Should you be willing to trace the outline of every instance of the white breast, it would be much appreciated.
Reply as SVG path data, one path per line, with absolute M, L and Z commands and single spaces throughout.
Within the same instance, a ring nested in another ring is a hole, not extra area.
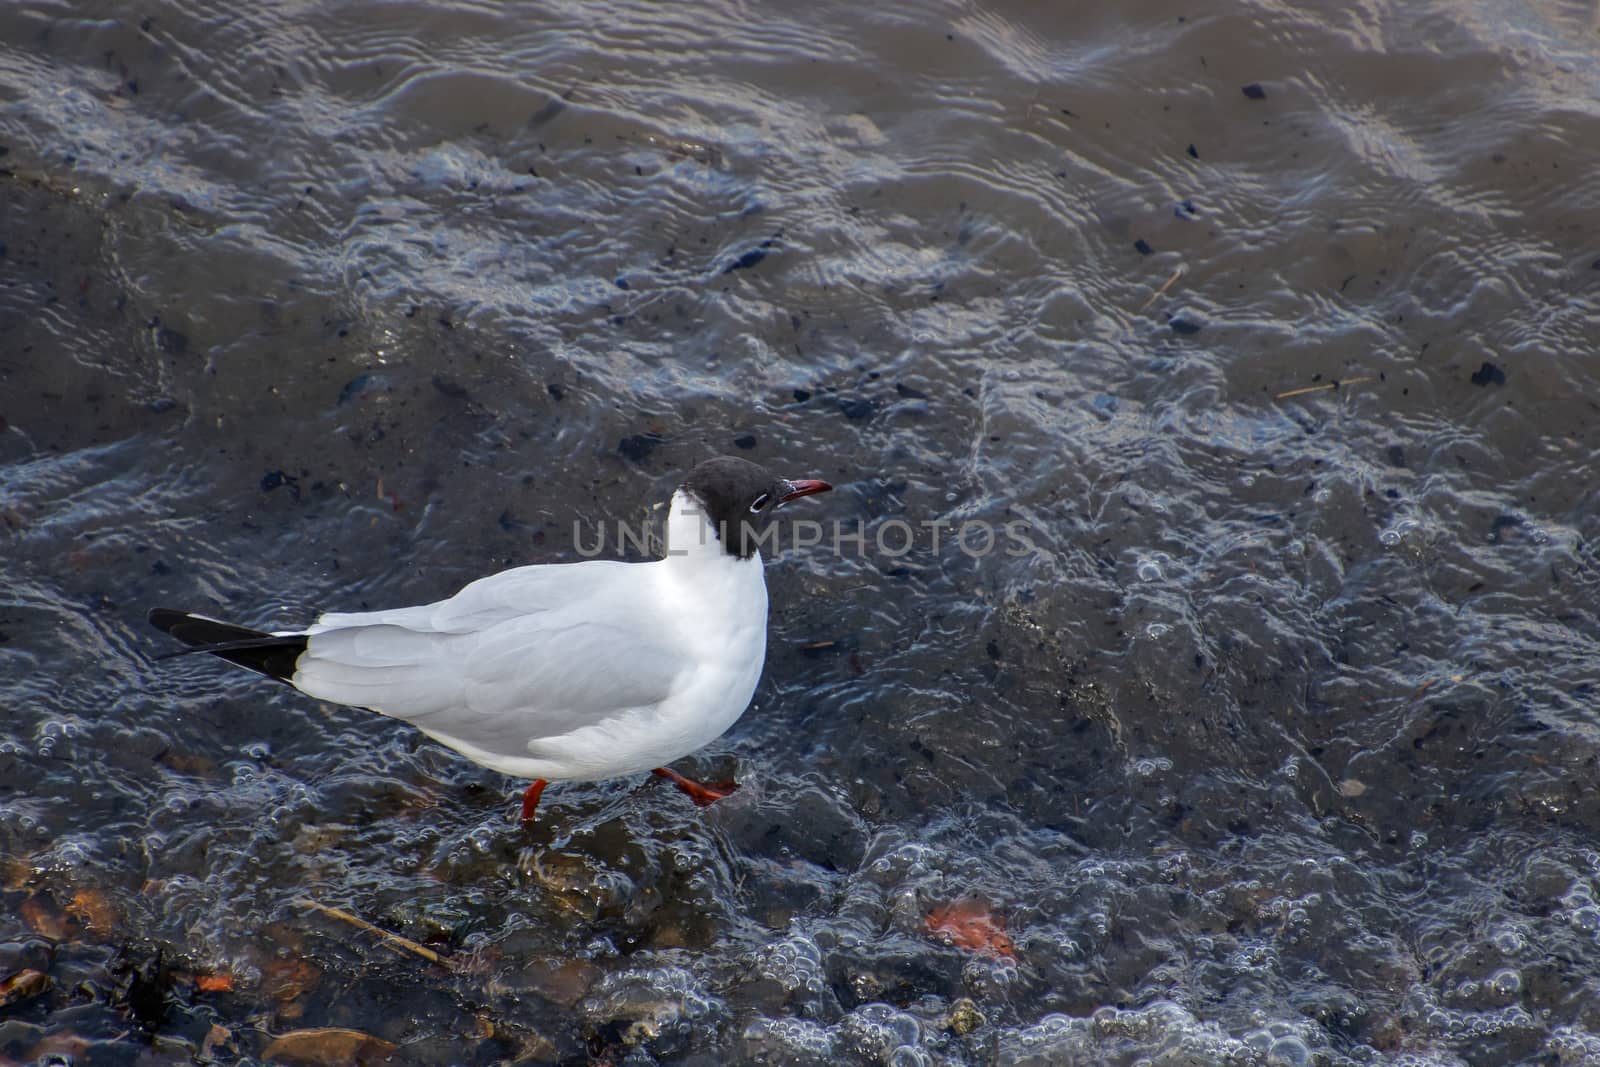
M 668 525 L 668 557 L 632 568 L 649 573 L 649 594 L 640 596 L 634 622 L 645 629 L 652 643 L 676 649 L 685 667 L 667 698 L 651 706 L 627 709 L 610 719 L 559 736 L 534 739 L 528 746 L 529 755 L 542 766 L 523 765 L 516 773 L 532 777 L 593 779 L 648 771 L 692 753 L 724 734 L 747 709 L 764 667 L 768 603 L 760 554 L 742 560 L 728 554 L 694 510 L 675 497 Z

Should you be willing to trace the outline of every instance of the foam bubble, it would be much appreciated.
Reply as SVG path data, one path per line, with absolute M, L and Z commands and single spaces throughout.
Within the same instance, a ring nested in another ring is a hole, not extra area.
M 788 937 L 768 945 L 761 952 L 756 965 L 757 972 L 763 977 L 773 981 L 790 993 L 803 989 L 813 993 L 821 993 L 825 987 L 821 950 L 814 940 L 800 932 L 793 932 Z
M 921 1024 L 916 1018 L 883 1003 L 869 1003 L 859 1007 L 841 1019 L 837 1029 L 840 1041 L 846 1049 L 873 1062 L 885 1062 L 893 1052 L 903 1046 L 918 1046 L 921 1039 Z
M 782 1065 L 786 1067 L 822 1067 L 836 1062 L 834 1036 L 827 1028 L 807 1020 L 789 1018 L 775 1019 L 762 1018 L 752 1022 L 743 1033 L 744 1054 L 740 1061 L 760 1065 Z

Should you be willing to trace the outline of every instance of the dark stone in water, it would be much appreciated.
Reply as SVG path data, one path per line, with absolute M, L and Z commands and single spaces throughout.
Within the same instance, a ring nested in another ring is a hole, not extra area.
M 1485 361 L 1479 369 L 1470 376 L 1472 384 L 1482 387 L 1492 384 L 1497 385 L 1504 385 L 1507 379 L 1505 372 L 1500 368 L 1491 362 Z
M 926 399 L 927 395 L 921 391 L 898 382 L 895 387 L 897 392 L 902 398 L 909 399 Z
M 1488 539 L 1490 543 L 1498 544 L 1503 542 L 1503 531 L 1519 527 L 1524 523 L 1523 517 L 1511 514 L 1501 514 L 1494 518 Z
M 156 344 L 161 351 L 175 355 L 183 355 L 187 350 L 189 341 L 186 335 L 178 331 L 163 327 L 156 331 Z
M 1252 100 L 1258 100 L 1265 99 L 1266 93 L 1263 87 L 1258 83 L 1252 83 L 1243 86 L 1241 90 L 1244 96 Z
M 568 93 L 561 96 L 553 96 L 537 111 L 530 116 L 528 123 L 529 129 L 535 129 L 551 121 L 563 112 L 567 107 L 565 96 L 573 91 L 568 89 Z
M 142 950 L 125 947 L 122 956 L 114 966 L 118 981 L 112 996 L 113 1006 L 122 1011 L 145 1032 L 153 1034 L 160 1029 L 168 1014 L 169 1000 L 175 977 L 158 947 L 152 956 L 138 963 L 131 957 Z
M 1387 452 L 1388 461 L 1392 466 L 1404 468 L 1407 465 L 1403 446 L 1396 444 L 1388 447 Z
M 810 399 L 812 394 L 808 390 L 800 389 L 794 389 L 793 396 L 796 402 L 802 403 L 806 402 Z
M 270 492 L 284 486 L 289 488 L 291 496 L 297 501 L 300 497 L 300 490 L 297 483 L 299 479 L 281 470 L 272 470 L 265 473 L 260 482 L 260 487 L 263 492 Z
M 1182 317 L 1177 317 L 1169 321 L 1169 327 L 1176 333 L 1183 336 L 1191 336 L 1198 333 L 1202 328 L 1202 324 Z
M 749 450 L 755 448 L 757 443 L 757 437 L 753 434 L 745 434 L 734 438 L 734 443 L 739 449 Z
M 465 400 L 470 397 L 466 388 L 451 380 L 436 374 L 431 379 L 433 387 L 445 397 L 458 400 Z
M 1199 159 L 1199 155 L 1196 146 L 1191 142 L 1187 147 L 1186 151 L 1188 156 L 1195 159 Z
M 860 420 L 870 418 L 875 412 L 880 404 L 877 400 L 863 398 L 853 399 L 846 399 L 840 398 L 838 402 L 839 409 L 851 420 Z
M 547 386 L 547 391 L 552 398 L 559 402 L 564 398 L 565 393 L 565 389 L 562 385 L 555 383 L 549 383 Z
M 1135 241 L 1134 246 L 1136 250 L 1142 255 L 1149 255 L 1153 253 L 1153 248 L 1148 242 L 1141 238 Z
M 737 270 L 753 267 L 766 258 L 768 251 L 774 247 L 782 236 L 781 229 L 771 237 L 764 240 L 754 249 L 746 252 L 725 268 L 721 273 L 727 274 Z
M 348 381 L 344 383 L 344 389 L 339 390 L 339 399 L 332 405 L 341 408 L 362 395 L 362 390 L 366 388 L 366 382 L 370 381 L 373 376 L 370 371 L 364 371 Z
M 727 274 L 742 269 L 754 267 L 766 258 L 768 252 L 763 248 L 758 248 L 746 252 L 725 268 L 722 273 Z
M 630 436 L 621 440 L 618 446 L 619 452 L 627 459 L 634 462 L 643 462 L 665 439 L 658 434 L 654 433 L 644 433 Z

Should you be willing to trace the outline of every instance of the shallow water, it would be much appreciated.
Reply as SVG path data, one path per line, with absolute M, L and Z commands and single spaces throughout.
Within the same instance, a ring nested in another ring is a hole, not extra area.
M 1600 309 L 1600 21 L 1589 6 L 1559 3 L 1175 6 L 877 5 L 410 3 L 69 2 L 0 8 L 0 895 L 0 973 L 43 970 L 52 987 L 0 1010 L 0 1058 L 259 1058 L 286 1032 L 343 1026 L 395 1044 L 413 1062 L 1048 1064 L 1583 1063 L 1600 1059 L 1600 740 L 1595 487 Z M 769 566 L 771 653 L 755 707 L 683 770 L 743 781 L 739 794 L 704 811 L 653 780 L 555 785 L 531 832 L 514 822 L 520 784 L 469 764 L 403 726 L 202 662 L 151 662 L 171 645 L 142 621 L 160 603 L 280 628 L 340 609 L 430 600 L 505 564 L 574 559 L 597 523 L 643 522 L 689 464 L 723 451 L 836 484 L 807 514 L 865 528 L 868 546 L 785 548 Z M 1032 552 L 969 554 L 948 533 L 965 521 L 1025 523 Z M 929 917 L 969 907 L 981 937 L 942 944 Z M 436 964 L 310 900 L 444 954 Z M 904 556 L 876 544 L 898 521 L 918 535 Z

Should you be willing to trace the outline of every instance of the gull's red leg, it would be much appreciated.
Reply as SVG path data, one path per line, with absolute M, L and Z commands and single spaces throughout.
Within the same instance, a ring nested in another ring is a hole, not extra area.
M 697 806 L 704 807 L 728 796 L 740 787 L 733 781 L 726 781 L 709 784 L 697 783 L 666 767 L 657 767 L 651 773 L 668 779 L 691 798 Z
M 521 813 L 521 822 L 526 823 L 532 822 L 542 793 L 548 782 L 542 779 L 537 779 L 527 789 L 524 796 Z

